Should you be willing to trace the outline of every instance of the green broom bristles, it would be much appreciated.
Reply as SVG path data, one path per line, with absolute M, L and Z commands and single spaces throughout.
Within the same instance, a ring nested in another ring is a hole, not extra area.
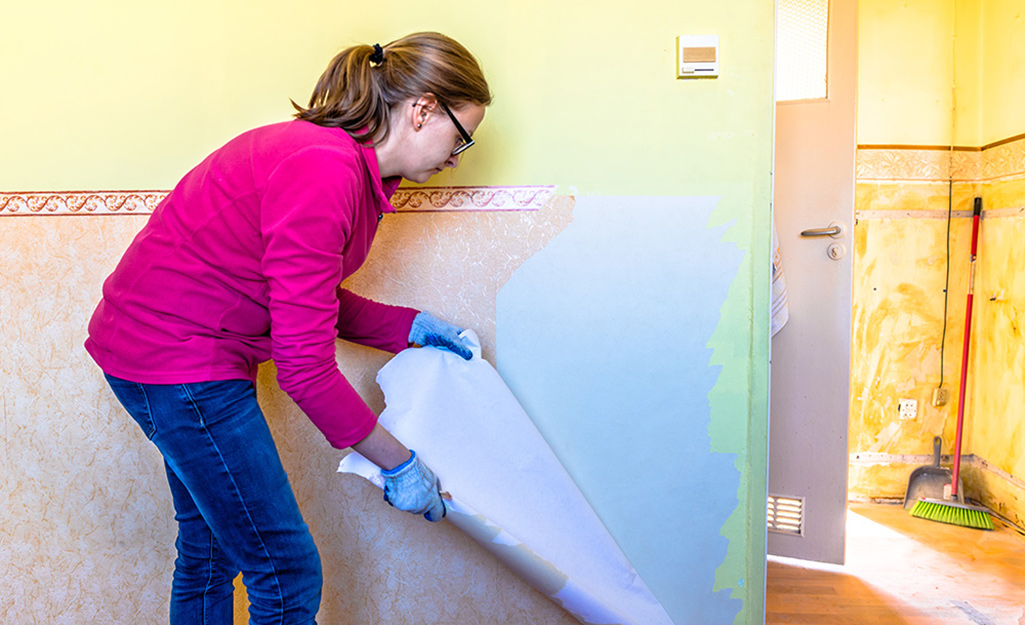
M 993 530 L 994 526 L 988 511 L 984 508 L 959 503 L 933 499 L 921 499 L 915 503 L 910 512 L 912 516 L 954 525 L 987 530 Z

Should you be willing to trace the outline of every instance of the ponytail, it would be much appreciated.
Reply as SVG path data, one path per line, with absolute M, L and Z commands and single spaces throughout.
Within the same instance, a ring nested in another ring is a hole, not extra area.
M 296 117 L 319 125 L 342 128 L 361 143 L 384 140 L 388 133 L 391 108 L 406 100 L 430 93 L 450 107 L 471 103 L 486 106 L 492 102 L 492 95 L 479 64 L 469 51 L 453 39 L 438 33 L 413 33 L 385 46 L 358 45 L 345 49 L 332 60 L 318 81 L 306 109 L 292 102 L 297 111 Z

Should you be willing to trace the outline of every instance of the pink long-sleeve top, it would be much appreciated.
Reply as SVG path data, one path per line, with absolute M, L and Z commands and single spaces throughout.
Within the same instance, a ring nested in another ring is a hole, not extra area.
M 280 386 L 335 446 L 342 449 L 366 437 L 378 420 L 336 367 L 335 337 L 397 353 L 406 347 L 415 309 L 380 304 L 339 288 L 340 283 L 364 263 L 382 215 L 395 210 L 388 201 L 400 179 L 381 180 L 374 149 L 360 145 L 342 130 L 294 120 L 252 130 L 227 143 L 187 174 L 155 211 L 104 284 L 102 298 L 90 322 L 86 349 L 105 373 L 134 382 L 164 384 L 255 378 L 258 363 L 274 358 Z

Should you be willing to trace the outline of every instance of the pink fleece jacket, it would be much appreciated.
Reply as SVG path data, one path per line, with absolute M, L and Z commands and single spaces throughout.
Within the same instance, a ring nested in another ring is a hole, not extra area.
M 344 448 L 364 438 L 373 428 L 377 418 L 338 370 L 335 359 L 335 336 L 396 353 L 404 349 L 416 310 L 377 303 L 341 289 L 338 285 L 363 264 L 383 213 L 395 211 L 388 201 L 400 179 L 381 180 L 374 149 L 360 145 L 343 131 L 296 120 L 254 129 L 229 142 L 188 173 L 154 212 L 103 286 L 103 296 L 89 324 L 88 351 L 105 373 L 134 382 L 160 384 L 255 378 L 258 363 L 274 358 L 280 385 L 336 448 Z

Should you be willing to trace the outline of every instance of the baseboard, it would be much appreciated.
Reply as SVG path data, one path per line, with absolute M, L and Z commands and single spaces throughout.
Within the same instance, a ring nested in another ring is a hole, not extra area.
M 910 474 L 915 468 L 933 464 L 933 456 L 928 454 L 891 454 L 864 452 L 851 454 L 849 458 L 849 480 L 848 500 L 859 502 L 892 503 L 902 500 Z M 1025 480 L 1020 479 L 993 465 L 979 455 L 962 455 L 961 474 L 966 496 L 981 503 L 1008 522 L 1025 530 Z M 953 461 L 953 455 L 943 455 L 940 459 L 941 465 L 950 466 Z

